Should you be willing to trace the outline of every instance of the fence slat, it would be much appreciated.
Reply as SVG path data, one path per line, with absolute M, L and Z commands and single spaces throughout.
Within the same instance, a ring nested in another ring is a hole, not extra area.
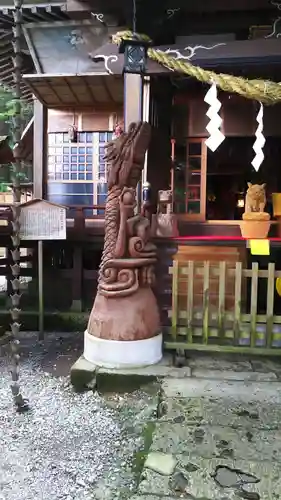
M 266 318 L 267 316 L 266 325 L 266 344 L 268 348 L 272 347 L 273 326 L 274 320 L 273 322 L 274 306 L 274 289 L 275 267 L 275 263 L 269 263 L 268 268 L 267 294 L 267 305 Z
M 255 347 L 256 345 L 256 333 L 257 313 L 257 309 L 258 287 L 258 274 L 259 266 L 257 262 L 253 262 L 255 263 L 252 263 L 252 271 L 251 294 L 251 303 L 250 307 L 251 321 L 250 329 L 251 343 L 251 347 Z
M 203 341 L 206 345 L 208 342 L 208 337 L 209 331 L 208 333 L 209 325 L 209 287 L 210 267 L 210 263 L 211 262 L 208 261 L 204 262 L 204 267 L 203 294 Z
M 192 338 L 193 334 L 192 330 L 193 310 L 193 303 L 194 281 L 194 261 L 189 261 L 188 266 L 188 276 L 187 297 L 187 339 L 189 343 L 192 343 Z
M 220 338 L 224 338 L 224 334 L 225 312 L 225 305 L 226 273 L 226 262 L 220 262 L 219 265 L 219 289 L 218 308 L 218 312 L 219 334 Z
M 176 259 L 173 263 L 173 268 L 172 289 L 172 334 L 174 338 L 177 336 L 177 332 L 178 312 L 178 295 L 179 273 L 179 263 Z
M 241 304 L 242 296 L 241 298 L 242 286 L 242 262 L 236 262 L 235 273 L 235 300 L 234 323 L 234 344 L 239 346 L 239 342 L 241 330 Z

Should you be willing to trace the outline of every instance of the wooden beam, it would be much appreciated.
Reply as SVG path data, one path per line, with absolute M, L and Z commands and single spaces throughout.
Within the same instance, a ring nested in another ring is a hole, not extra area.
M 124 128 L 127 132 L 129 125 L 133 122 L 137 122 L 142 120 L 143 111 L 142 107 L 143 95 L 143 91 L 142 76 L 137 74 L 133 74 L 125 73 L 124 76 Z M 142 189 L 142 184 L 140 180 L 137 187 L 137 213 L 140 213 L 141 209 Z
M 137 74 L 131 74 L 125 73 L 124 76 L 124 123 L 125 131 L 127 131 L 130 123 L 140 121 L 142 118 L 142 77 Z
M 33 173 L 34 195 L 35 198 L 44 198 L 44 182 L 47 171 L 46 167 L 47 161 L 47 108 L 41 103 L 36 99 L 34 102 L 34 123 L 33 146 Z

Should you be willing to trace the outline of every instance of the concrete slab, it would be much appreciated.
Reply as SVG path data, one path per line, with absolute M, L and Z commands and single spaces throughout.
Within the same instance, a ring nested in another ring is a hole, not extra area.
M 281 429 L 281 406 L 274 403 L 266 402 L 258 402 L 254 405 L 251 401 L 245 402 L 239 402 L 225 399 L 191 398 L 166 398 L 161 404 L 159 410 L 161 415 L 159 421 L 160 422 L 183 423 L 186 425 L 218 425 L 232 427 L 236 429 L 243 428 L 247 430 L 256 429 L 272 430 L 277 429 Z
M 280 462 L 281 467 L 281 430 L 275 430 L 271 431 L 267 430 L 243 428 L 235 429 L 231 427 L 219 426 L 189 426 L 184 423 L 174 423 L 173 425 L 166 423 L 156 424 L 151 451 L 156 451 L 167 454 L 190 454 L 210 459 L 223 457 L 235 459 L 242 459 L 250 461 L 271 461 Z
M 212 356 L 208 353 L 204 354 L 197 353 L 190 356 L 187 361 L 188 365 L 192 368 L 210 370 L 217 370 L 228 371 L 226 370 L 241 372 L 253 371 L 253 369 L 250 360 L 244 358 L 244 357 L 232 355 L 232 356 L 221 355 L 219 354 Z
M 197 397 L 208 398 L 211 394 L 213 398 L 231 398 L 237 401 L 264 401 L 273 402 L 281 404 L 281 382 L 260 382 L 258 385 L 256 382 L 234 381 L 225 381 L 197 379 L 193 378 L 181 379 L 176 379 L 170 378 L 164 380 L 162 386 L 165 397 L 171 397 L 180 398 L 184 397 L 188 398 Z
M 246 381 L 259 381 L 263 382 L 276 381 L 278 376 L 273 372 L 267 371 L 265 372 L 241 371 L 223 370 L 207 369 L 196 368 L 192 370 L 192 376 L 196 378 L 212 380 L 223 380 Z
M 266 373 L 267 372 L 271 372 L 275 373 L 278 377 L 279 378 L 281 378 L 281 361 L 278 359 L 273 360 L 271 359 L 260 358 L 256 359 L 255 358 L 251 360 L 251 364 L 253 368 L 253 371 Z
M 129 390 L 136 389 L 142 385 L 160 379 L 168 378 L 185 379 L 191 376 L 191 370 L 189 367 L 175 368 L 172 364 L 172 358 L 169 356 L 165 356 L 161 362 L 157 364 L 140 368 L 112 369 L 98 367 L 96 374 L 97 388 L 102 391 L 111 390 L 119 391 L 122 390 L 126 391 Z
M 139 495 L 146 495 L 165 496 L 169 498 L 177 497 L 188 498 L 196 500 L 241 500 L 241 498 L 252 498 L 258 500 L 273 500 L 281 498 L 281 468 L 279 464 L 265 462 L 258 462 L 241 460 L 221 459 L 213 459 L 209 460 L 201 457 L 187 456 L 177 456 L 177 467 L 175 473 L 170 476 L 164 476 L 150 470 L 146 470 L 143 478 L 139 485 L 138 491 Z M 226 479 L 227 486 L 225 487 L 218 484 L 215 479 L 220 467 L 225 474 L 225 478 L 221 475 L 220 480 Z M 239 475 L 236 471 L 240 471 L 248 479 L 243 486 L 239 485 Z M 251 492 L 253 496 L 241 496 L 242 490 Z
M 71 382 L 76 390 L 81 390 L 89 388 L 94 388 L 96 384 L 96 366 L 86 360 L 82 354 L 78 359 L 71 368 L 70 375 Z

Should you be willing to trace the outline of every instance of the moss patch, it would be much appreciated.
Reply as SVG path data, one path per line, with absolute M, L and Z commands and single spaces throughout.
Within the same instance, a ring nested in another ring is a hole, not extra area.
M 98 391 L 102 393 L 108 392 L 123 393 L 128 393 L 133 392 L 142 388 L 146 385 L 150 383 L 156 382 L 157 378 L 154 376 L 148 376 L 136 374 L 131 373 L 128 369 L 128 374 L 124 374 L 123 372 L 119 374 L 117 370 L 111 372 L 101 371 L 97 370 L 96 375 L 96 386 Z

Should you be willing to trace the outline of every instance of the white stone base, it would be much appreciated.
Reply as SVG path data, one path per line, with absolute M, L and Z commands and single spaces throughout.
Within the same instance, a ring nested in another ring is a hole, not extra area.
M 133 341 L 116 341 L 97 338 L 89 334 L 86 329 L 84 336 L 84 356 L 86 360 L 97 366 L 114 369 L 127 368 L 134 368 L 152 365 L 158 363 L 162 358 L 162 333 L 154 337 L 148 339 Z

